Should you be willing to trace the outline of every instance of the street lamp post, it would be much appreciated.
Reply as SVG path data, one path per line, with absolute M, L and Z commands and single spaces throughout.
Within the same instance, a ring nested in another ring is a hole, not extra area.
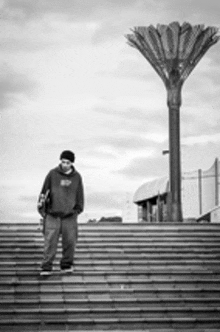
M 170 197 L 170 221 L 182 221 L 181 186 L 181 166 L 180 143 L 180 119 L 181 91 L 184 82 L 196 65 L 209 48 L 219 40 L 220 36 L 217 36 L 218 29 L 215 27 L 209 27 L 205 28 L 204 25 L 197 25 L 193 26 L 188 23 L 183 23 L 182 26 L 177 22 L 173 22 L 168 25 L 162 25 L 158 24 L 156 28 L 151 25 L 147 27 L 136 27 L 132 30 L 132 34 L 126 35 L 129 45 L 139 50 L 142 54 L 150 63 L 164 82 L 167 92 L 167 103 L 169 111 L 169 159 Z

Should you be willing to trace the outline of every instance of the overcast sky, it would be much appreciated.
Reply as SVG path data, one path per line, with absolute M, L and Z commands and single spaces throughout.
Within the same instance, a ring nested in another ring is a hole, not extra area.
M 85 187 L 86 204 L 84 218 L 100 217 L 120 214 L 126 193 L 134 193 L 138 187 L 147 181 L 168 174 L 168 156 L 163 156 L 161 151 L 168 148 L 168 115 L 165 89 L 161 80 L 154 70 L 138 51 L 128 45 L 125 36 L 135 26 L 146 26 L 159 23 L 169 24 L 173 21 L 219 26 L 220 1 L 214 0 L 26 0 L 0 0 L 1 16 L 0 43 L 1 47 L 0 106 L 1 179 L 0 215 L 2 220 L 37 220 L 36 201 L 44 179 L 49 170 L 58 165 L 60 153 L 65 149 L 73 150 L 76 155 L 75 167 L 82 175 Z M 220 63 L 219 58 L 220 42 L 208 51 L 187 80 L 183 89 L 183 100 L 181 111 L 182 171 L 188 171 L 200 168 L 207 170 L 213 163 L 215 158 L 220 156 Z

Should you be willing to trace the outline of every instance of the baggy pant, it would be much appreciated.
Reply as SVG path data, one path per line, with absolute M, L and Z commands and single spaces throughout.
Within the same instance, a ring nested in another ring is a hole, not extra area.
M 48 215 L 45 220 L 44 249 L 43 261 L 41 266 L 43 270 L 52 270 L 53 262 L 55 258 L 60 235 L 62 236 L 62 257 L 60 263 L 60 268 L 63 269 L 69 268 L 73 265 L 75 249 L 77 241 L 78 235 L 77 214 L 73 214 L 75 215 L 65 218 L 59 218 Z

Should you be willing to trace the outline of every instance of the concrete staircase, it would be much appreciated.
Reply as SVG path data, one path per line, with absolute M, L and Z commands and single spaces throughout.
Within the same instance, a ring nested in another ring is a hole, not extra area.
M 220 331 L 220 224 L 125 224 L 79 224 L 79 240 L 76 253 L 75 270 L 73 274 L 64 276 L 60 274 L 59 269 L 60 246 L 54 266 L 55 271 L 52 276 L 45 278 L 39 276 L 43 247 L 43 238 L 38 224 L 30 224 L 0 223 L 0 331 L 106 331 L 155 331 L 159 329 L 163 331 Z

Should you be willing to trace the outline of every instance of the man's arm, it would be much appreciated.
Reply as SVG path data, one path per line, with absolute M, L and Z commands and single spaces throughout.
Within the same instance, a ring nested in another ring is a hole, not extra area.
M 84 189 L 82 180 L 81 175 L 79 181 L 79 182 L 77 190 L 76 200 L 76 204 L 74 208 L 74 210 L 76 210 L 78 214 L 82 213 L 84 209 Z

